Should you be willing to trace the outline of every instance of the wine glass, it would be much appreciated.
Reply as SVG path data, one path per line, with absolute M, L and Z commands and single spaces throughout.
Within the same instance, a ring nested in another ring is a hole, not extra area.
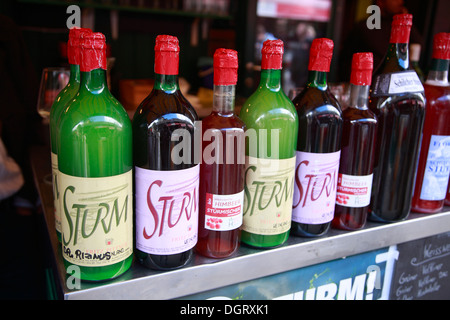
M 49 67 L 43 69 L 40 85 L 40 87 L 37 105 L 37 110 L 39 114 L 43 119 L 43 124 L 48 124 L 49 122 L 50 111 L 54 101 L 59 93 L 67 84 L 69 80 L 70 74 L 69 69 L 61 67 Z

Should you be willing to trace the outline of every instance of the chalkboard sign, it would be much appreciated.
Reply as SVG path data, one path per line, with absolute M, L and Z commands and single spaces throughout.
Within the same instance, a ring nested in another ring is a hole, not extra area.
M 450 232 L 442 234 L 397 245 L 397 249 L 399 253 L 392 282 L 390 296 L 390 300 L 433 300 L 450 299 Z

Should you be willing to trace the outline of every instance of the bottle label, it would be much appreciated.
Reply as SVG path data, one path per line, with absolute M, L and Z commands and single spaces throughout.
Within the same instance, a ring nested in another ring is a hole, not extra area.
M 423 86 L 416 72 L 411 70 L 407 71 L 404 71 L 392 73 L 388 73 L 379 75 L 375 78 L 374 87 L 372 94 L 374 97 L 381 96 L 390 96 L 407 93 L 423 92 L 424 90 Z
M 181 170 L 163 171 L 151 170 L 135 167 L 136 236 L 136 248 L 149 254 L 168 255 L 182 253 L 194 247 L 197 242 L 198 218 L 199 176 L 199 165 L 190 168 Z
M 425 200 L 441 200 L 445 199 L 449 180 L 450 168 L 450 136 L 436 135 L 432 135 L 430 141 L 422 186 L 421 190 L 420 199 Z
M 56 231 L 61 232 L 61 225 L 60 204 L 59 198 L 58 177 L 58 159 L 57 155 L 53 152 L 51 152 L 51 156 L 52 176 L 52 185 L 53 189 L 54 205 L 55 227 Z
M 227 195 L 219 195 L 207 193 L 206 195 L 205 216 L 205 229 L 217 231 L 227 231 L 239 228 L 242 224 L 243 216 L 244 191 L 239 192 L 239 193 Z
M 61 221 L 63 253 L 64 259 L 71 263 L 81 266 L 95 267 L 106 266 L 122 261 L 133 254 L 133 212 L 132 183 L 132 170 L 122 174 L 108 177 L 90 178 L 70 176 L 60 172 L 58 176 L 61 188 Z
M 295 172 L 295 182 L 292 212 L 292 220 L 299 223 L 310 224 L 321 224 L 329 222 L 333 219 L 335 206 L 338 174 L 340 155 L 340 151 L 329 153 L 313 153 L 297 151 L 296 167 Z
M 242 230 L 252 233 L 264 235 L 277 235 L 288 231 L 291 225 L 291 221 L 295 160 L 295 156 L 288 159 L 265 159 L 246 156 L 246 163 L 244 193 L 244 202 L 243 223 Z
M 339 173 L 338 180 L 336 201 L 338 205 L 346 207 L 359 208 L 368 206 L 370 203 L 371 191 L 373 174 L 361 176 L 349 175 Z

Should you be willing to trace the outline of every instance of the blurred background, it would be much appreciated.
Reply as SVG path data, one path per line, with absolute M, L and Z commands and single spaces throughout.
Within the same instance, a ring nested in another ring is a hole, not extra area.
M 369 42 L 384 54 L 388 43 L 378 43 L 377 30 L 369 30 L 369 38 L 353 33 L 361 21 L 364 29 L 368 17 L 367 8 L 374 3 L 381 7 L 383 16 L 406 11 L 413 14 L 414 32 L 410 42 L 419 42 L 421 46 L 419 66 L 425 71 L 430 61 L 432 35 L 437 32 L 450 32 L 450 24 L 447 18 L 450 11 L 450 2 L 443 0 L 384 0 L 380 1 L 364 0 L 168 0 L 87 0 L 73 1 L 51 0 L 1 0 L 0 13 L 12 19 L 21 31 L 35 71 L 39 76 L 43 67 L 56 66 L 67 64 L 65 45 L 68 36 L 66 22 L 70 15 L 66 13 L 67 5 L 76 4 L 82 9 L 81 25 L 105 34 L 109 46 L 111 85 L 112 92 L 129 108 L 135 108 L 134 94 L 129 91 L 147 85 L 146 81 L 153 78 L 154 43 L 156 35 L 164 33 L 179 37 L 181 47 L 180 64 L 180 76 L 187 81 L 189 93 L 197 94 L 200 87 L 212 88 L 212 79 L 207 71 L 211 66 L 213 53 L 219 46 L 238 50 L 240 63 L 238 89 L 238 94 L 244 97 L 249 96 L 258 84 L 261 43 L 267 39 L 282 39 L 285 44 L 283 87 L 287 94 L 291 88 L 303 85 L 306 77 L 310 42 L 316 37 L 327 37 L 334 40 L 335 46 L 329 80 L 333 82 L 348 81 L 349 69 L 348 61 L 355 49 L 376 51 L 362 41 Z M 382 24 L 382 33 L 390 34 L 390 17 L 387 24 Z

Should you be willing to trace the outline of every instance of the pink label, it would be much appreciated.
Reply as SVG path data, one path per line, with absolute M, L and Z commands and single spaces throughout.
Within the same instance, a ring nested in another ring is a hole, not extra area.
M 136 248 L 150 254 L 168 255 L 184 252 L 194 247 L 197 242 L 198 218 L 199 174 L 199 164 L 189 169 L 169 171 L 157 171 L 135 167 L 136 227 Z
M 372 180 L 372 175 L 359 176 L 347 175 L 339 173 L 338 183 L 337 190 L 337 196 L 336 200 L 338 205 L 349 207 L 364 207 L 369 205 L 370 203 Z
M 209 230 L 220 231 L 227 231 L 236 229 L 242 225 L 243 213 L 244 191 L 240 192 L 241 193 L 226 195 L 217 195 L 208 193 L 206 194 L 205 215 L 205 228 Z
M 329 222 L 333 219 L 336 199 L 336 188 L 337 184 L 340 155 L 340 151 L 332 153 L 310 153 L 297 151 L 296 158 L 295 181 L 293 203 L 292 220 L 299 223 L 312 224 L 320 224 Z

